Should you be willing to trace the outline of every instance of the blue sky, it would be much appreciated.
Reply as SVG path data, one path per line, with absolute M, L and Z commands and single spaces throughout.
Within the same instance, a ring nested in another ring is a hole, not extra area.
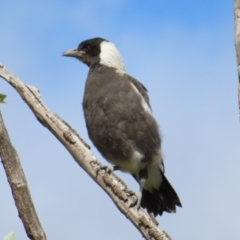
M 237 99 L 237 73 L 234 42 L 233 2 L 225 0 L 204 2 L 199 0 L 161 1 L 112 1 L 108 0 L 90 1 L 41 1 L 43 2 L 2 0 L 0 20 L 0 61 L 10 69 L 26 83 L 38 87 L 45 102 L 51 110 L 70 123 L 89 144 L 81 107 L 84 85 L 88 68 L 76 60 L 62 57 L 61 52 L 76 47 L 81 41 L 97 36 L 107 38 L 116 44 L 125 61 L 127 72 L 139 80 L 148 88 L 153 112 L 160 126 L 163 138 L 163 150 L 165 157 L 166 175 L 180 196 L 183 206 L 176 214 L 165 214 L 158 218 L 161 227 L 177 240 L 226 239 L 240 239 L 240 205 L 239 178 L 240 160 L 240 140 Z M 109 198 L 78 166 L 60 143 L 44 128 L 40 125 L 26 105 L 11 86 L 0 78 L 0 92 L 7 94 L 6 104 L 0 107 L 12 141 L 20 156 L 39 217 L 49 239 L 142 239 L 141 235 L 113 204 Z M 27 239 L 25 232 L 16 210 L 3 168 L 0 168 L 0 186 L 1 194 L 0 217 L 0 238 L 13 230 L 17 239 Z M 137 183 L 127 174 L 118 173 L 126 182 L 131 189 L 138 191 Z M 103 162 L 107 163 L 93 147 L 94 154 Z

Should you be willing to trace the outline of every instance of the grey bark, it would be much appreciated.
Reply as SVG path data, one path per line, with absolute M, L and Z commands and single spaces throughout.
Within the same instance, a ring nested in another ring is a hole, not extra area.
M 23 170 L 21 166 L 20 160 L 16 151 L 11 142 L 4 124 L 3 119 L 0 111 L 0 157 L 7 176 L 8 181 L 11 188 L 14 199 L 18 210 L 19 216 L 22 221 L 28 237 L 33 240 L 45 240 L 47 239 L 44 231 L 39 220 L 31 197 L 26 178 Z
M 129 205 L 135 200 L 136 194 L 129 190 L 123 181 L 113 173 L 107 173 L 101 170 L 97 175 L 97 171 L 101 165 L 97 160 L 90 150 L 88 145 L 84 141 L 69 125 L 58 116 L 49 110 L 42 100 L 38 90 L 34 87 L 25 84 L 17 77 L 7 69 L 0 63 L 0 76 L 13 86 L 30 108 L 40 123 L 53 133 L 56 138 L 60 141 L 69 152 L 73 158 L 87 173 L 109 196 L 117 207 L 133 224 L 146 239 L 157 240 L 170 240 L 170 237 L 163 231 L 157 227 L 158 223 L 154 217 L 142 209 L 138 211 L 134 208 L 129 208 Z

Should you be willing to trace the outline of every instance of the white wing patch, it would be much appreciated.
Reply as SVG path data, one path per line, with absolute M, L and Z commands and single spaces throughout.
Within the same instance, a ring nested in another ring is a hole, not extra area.
M 123 70 L 125 73 L 125 67 L 123 59 L 121 55 L 116 47 L 113 43 L 107 41 L 103 41 L 100 46 L 101 50 L 100 57 L 100 62 L 101 64 L 109 67 L 113 67 L 122 72 Z
M 151 109 L 149 107 L 142 95 L 138 90 L 132 82 L 131 85 L 135 91 L 141 98 L 141 104 L 144 110 L 148 113 L 152 115 Z

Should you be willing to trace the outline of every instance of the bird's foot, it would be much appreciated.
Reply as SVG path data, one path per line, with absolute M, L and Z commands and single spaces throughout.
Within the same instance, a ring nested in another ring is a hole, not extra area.
M 105 172 L 106 173 L 111 174 L 114 170 L 114 168 L 110 166 L 106 165 L 101 165 L 97 167 L 96 171 L 96 175 L 98 175 L 99 171 L 104 170 Z
M 139 193 L 135 195 L 135 199 L 134 200 L 130 205 L 130 207 L 135 207 L 135 205 L 137 209 L 139 212 L 139 210 L 141 206 L 142 193 L 144 184 L 145 184 L 146 180 L 145 178 L 141 178 L 139 182 L 140 186 L 140 191 Z
M 136 207 L 136 208 L 138 212 L 141 206 L 141 194 L 137 194 L 136 196 L 135 194 L 135 199 L 133 201 L 129 206 L 131 208 L 132 207 Z
M 141 178 L 139 182 L 140 186 L 140 190 L 138 194 L 132 193 L 133 200 L 129 206 L 129 208 L 134 207 L 136 207 L 138 212 L 141 206 L 142 195 L 143 187 L 146 181 L 146 179 L 145 178 Z M 130 189 L 130 191 L 128 190 L 129 193 L 133 192 Z
M 128 189 L 125 191 L 128 196 L 132 197 L 132 201 L 129 205 L 129 209 L 130 208 L 136 207 L 137 210 L 139 210 L 141 206 L 141 197 L 142 197 L 141 193 L 136 194 L 134 191 Z
M 100 166 L 100 162 L 97 160 L 95 159 L 90 161 L 90 165 L 93 167 L 96 165 Z
M 103 165 L 99 165 L 97 168 L 96 172 L 98 176 L 98 174 L 100 170 L 105 170 L 106 173 L 110 174 L 114 171 L 120 170 L 121 169 L 117 166 L 113 166 Z

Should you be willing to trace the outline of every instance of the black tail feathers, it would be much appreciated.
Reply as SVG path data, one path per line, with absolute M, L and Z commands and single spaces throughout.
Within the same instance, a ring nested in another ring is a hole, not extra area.
M 162 175 L 162 182 L 159 189 L 154 191 L 150 192 L 144 189 L 143 190 L 142 192 L 141 207 L 146 208 L 149 213 L 153 213 L 155 215 L 153 216 L 162 215 L 164 211 L 171 213 L 172 212 L 176 212 L 176 206 L 182 207 L 182 205 L 179 198 L 177 194 L 163 173 Z

